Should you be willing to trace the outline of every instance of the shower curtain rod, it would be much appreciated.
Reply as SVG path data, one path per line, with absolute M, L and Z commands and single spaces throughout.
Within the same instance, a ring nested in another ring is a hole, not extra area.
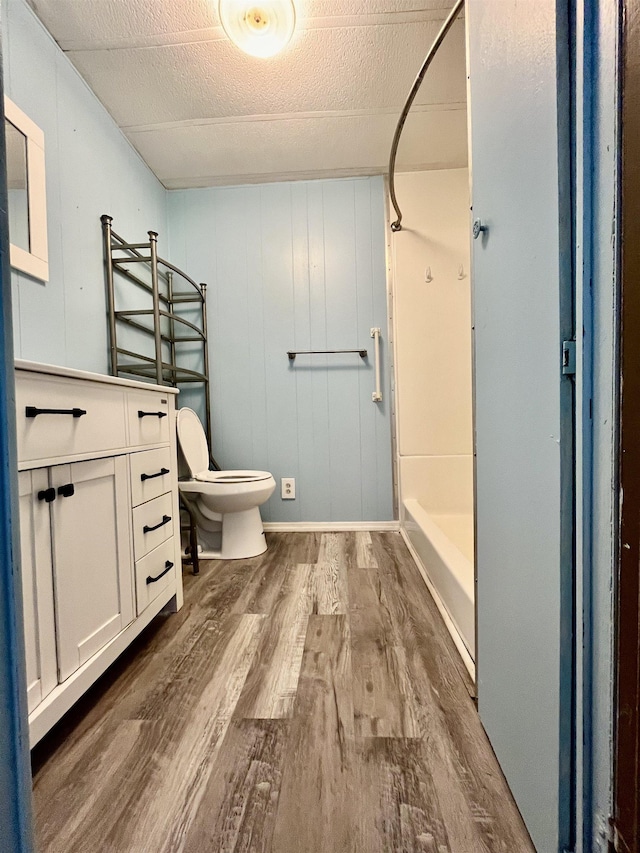
M 405 104 L 397 124 L 391 148 L 389 164 L 389 186 L 391 200 L 398 218 L 391 225 L 391 230 L 395 232 L 402 230 L 402 214 L 397 201 L 395 190 L 395 167 L 397 151 L 403 128 L 414 100 L 421 85 L 424 77 L 432 61 L 458 14 L 464 5 L 465 0 L 457 0 L 431 47 L 419 71 Z

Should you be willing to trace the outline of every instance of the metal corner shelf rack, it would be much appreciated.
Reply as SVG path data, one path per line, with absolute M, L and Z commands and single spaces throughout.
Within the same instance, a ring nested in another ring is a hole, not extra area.
M 158 255 L 157 248 L 158 233 L 148 231 L 148 243 L 128 243 L 113 230 L 111 215 L 101 216 L 105 262 L 111 374 L 115 376 L 147 379 L 157 384 L 175 386 L 201 384 L 204 396 L 205 428 L 210 447 L 211 437 L 211 422 L 206 315 L 206 283 L 198 284 L 185 273 Z M 124 338 L 127 346 L 121 346 Z
M 160 385 L 196 388 L 200 385 L 204 399 L 205 430 L 210 449 L 212 431 L 209 389 L 209 368 L 207 338 L 206 283 L 198 284 L 185 273 L 158 255 L 157 246 L 158 232 L 148 231 L 148 242 L 130 244 L 113 230 L 111 215 L 101 215 L 105 268 L 111 375 L 120 377 L 145 379 Z M 191 560 L 194 574 L 199 572 L 193 515 L 183 500 L 183 507 L 189 515 L 190 523 Z M 212 467 L 219 468 L 215 460 L 211 457 Z

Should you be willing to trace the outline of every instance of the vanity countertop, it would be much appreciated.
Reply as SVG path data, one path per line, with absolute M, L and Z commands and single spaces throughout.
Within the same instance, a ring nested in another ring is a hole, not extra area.
M 178 394 L 179 390 L 171 386 L 161 386 L 147 382 L 128 379 L 71 368 L 19 359 L 15 359 L 15 369 L 58 376 L 82 379 L 114 385 L 118 385 L 145 390 L 161 390 L 168 394 Z

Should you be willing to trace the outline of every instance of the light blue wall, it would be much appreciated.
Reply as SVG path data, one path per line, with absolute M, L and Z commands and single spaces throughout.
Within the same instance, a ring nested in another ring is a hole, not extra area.
M 263 517 L 271 522 L 391 520 L 393 516 L 386 284 L 384 187 L 382 178 L 270 184 L 246 187 L 181 191 L 169 193 L 170 258 L 197 280 L 209 283 L 209 319 L 214 455 L 223 466 L 270 470 L 278 482 L 278 489 L 264 509 Z M 381 326 L 384 338 L 384 403 L 372 403 L 374 376 L 370 327 Z M 292 365 L 286 350 L 368 348 L 370 356 L 365 363 L 357 355 L 300 357 Z M 278 481 L 285 476 L 296 477 L 297 500 L 281 501 Z
M 561 0 L 506 4 L 470 0 L 465 7 L 468 38 L 472 212 L 488 227 L 481 239 L 472 240 L 476 489 L 477 690 L 479 715 L 538 852 L 555 853 L 570 846 L 571 829 L 572 589 L 572 380 L 561 375 L 558 359 L 561 341 L 571 336 L 571 236 L 569 120 L 569 66 L 561 47 L 568 39 Z
M 285 354 L 287 349 L 371 347 L 370 326 L 383 327 L 383 352 L 387 352 L 384 186 L 381 178 L 177 192 L 171 195 L 172 242 L 168 249 L 167 195 L 23 0 L 2 0 L 6 94 L 42 128 L 45 133 L 50 281 L 44 284 L 14 271 L 12 277 L 15 356 L 108 373 L 108 357 L 100 215 L 106 212 L 114 216 L 114 228 L 128 239 L 143 240 L 149 228 L 160 232 L 160 251 L 196 278 L 210 283 L 211 350 L 215 451 L 225 465 L 267 468 L 277 476 L 296 476 L 299 497 L 291 503 L 274 496 L 264 516 L 274 520 L 387 520 L 393 518 L 388 362 L 384 369 L 385 399 L 381 405 L 372 404 L 373 359 L 363 362 L 356 356 L 302 359 L 290 366 Z M 184 393 L 183 404 L 194 400 Z
M 13 272 L 14 347 L 17 357 L 108 373 L 107 333 L 100 214 L 107 212 L 114 217 L 114 229 L 130 240 L 144 239 L 149 228 L 159 231 L 166 238 L 166 191 L 131 147 L 119 129 L 23 0 L 3 0 L 3 33 L 5 92 L 45 133 L 50 281 L 45 284 Z

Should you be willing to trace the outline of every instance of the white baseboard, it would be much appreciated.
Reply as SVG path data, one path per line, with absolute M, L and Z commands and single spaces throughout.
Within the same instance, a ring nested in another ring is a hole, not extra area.
M 348 522 L 264 522 L 263 527 L 266 532 L 317 532 L 376 531 L 400 531 L 400 522 L 396 521 Z
M 427 571 L 404 529 L 400 528 L 400 532 L 405 543 L 423 579 L 429 590 L 459 653 L 461 658 L 471 677 L 474 682 L 476 677 L 475 664 L 461 636 L 437 590 L 430 580 Z

